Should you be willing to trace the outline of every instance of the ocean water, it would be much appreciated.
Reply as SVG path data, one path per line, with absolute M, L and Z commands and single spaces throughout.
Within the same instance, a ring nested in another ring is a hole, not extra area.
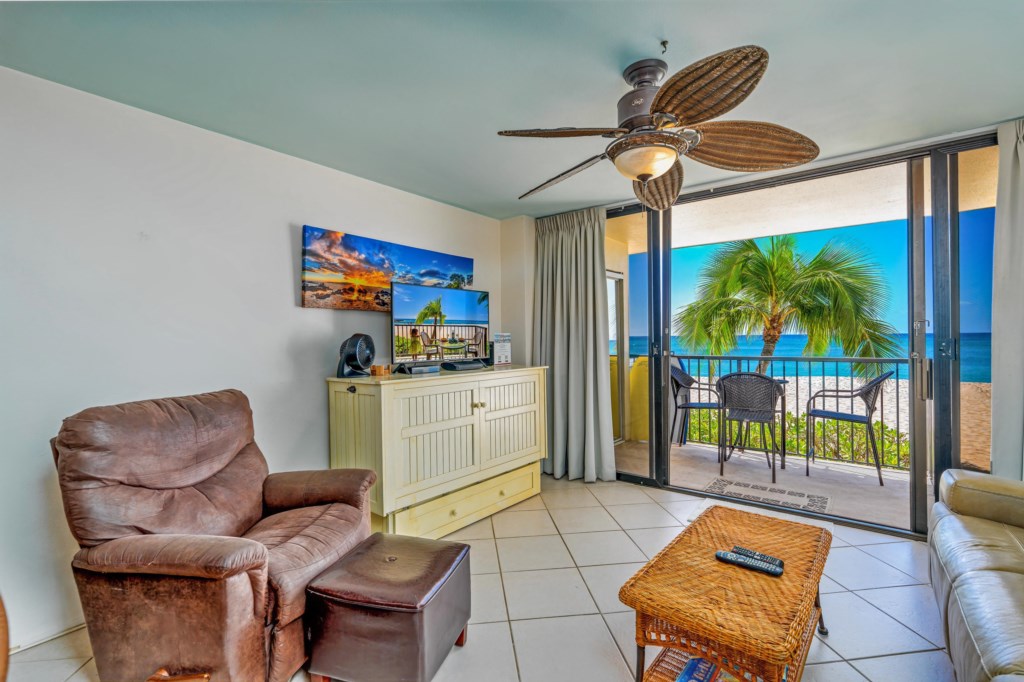
M 960 361 L 961 382 L 991 383 L 991 334 L 985 333 L 961 334 Z M 803 357 L 806 335 L 782 335 L 775 351 L 775 357 Z M 736 349 L 727 355 L 734 356 L 759 356 L 763 343 L 758 335 L 749 338 L 740 337 Z M 647 336 L 630 336 L 629 352 L 631 356 L 647 355 L 649 346 Z M 772 365 L 773 374 L 792 376 L 797 370 L 796 363 L 776 361 Z M 838 368 L 838 376 L 850 376 L 852 369 L 850 364 L 829 364 L 823 367 L 828 375 L 835 376 Z M 908 335 L 902 334 L 895 337 L 902 350 L 900 357 L 905 358 L 909 356 Z M 696 353 L 686 353 L 676 338 L 672 338 L 672 354 L 683 355 Z M 844 357 L 842 349 L 833 345 L 823 357 Z M 929 334 L 926 338 L 927 356 L 934 358 L 933 336 Z M 899 366 L 899 378 L 908 379 L 908 368 L 905 364 Z M 801 374 L 806 374 L 808 365 L 800 362 L 799 369 Z M 615 342 L 611 341 L 610 352 L 615 353 Z M 821 371 L 822 366 L 814 363 L 813 370 Z

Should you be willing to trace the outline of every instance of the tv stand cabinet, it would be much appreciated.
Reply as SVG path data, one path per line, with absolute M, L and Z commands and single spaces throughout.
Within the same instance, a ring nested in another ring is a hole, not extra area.
M 379 475 L 370 497 L 374 530 L 432 538 L 439 538 L 540 493 L 540 461 L 547 455 L 546 367 L 507 367 L 436 374 L 328 378 L 330 422 L 330 464 L 332 468 L 369 468 Z

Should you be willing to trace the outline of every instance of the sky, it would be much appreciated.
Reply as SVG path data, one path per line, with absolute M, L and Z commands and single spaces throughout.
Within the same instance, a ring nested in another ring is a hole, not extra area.
M 898 220 L 795 234 L 798 250 L 809 257 L 832 239 L 866 250 L 881 270 L 888 285 L 888 305 L 883 318 L 901 333 L 908 333 L 908 253 L 906 221 Z M 987 333 L 991 331 L 992 259 L 994 224 L 994 209 L 988 208 L 960 213 L 961 309 L 961 333 Z M 721 245 L 717 244 L 673 249 L 672 256 L 671 308 L 673 313 L 694 300 L 701 268 L 711 253 Z M 629 336 L 647 336 L 647 254 L 634 254 L 629 257 Z M 930 217 L 926 222 L 926 239 L 927 268 L 931 267 Z M 931 304 L 931 278 L 927 277 L 926 296 Z
M 479 301 L 480 295 L 485 292 L 411 285 L 396 283 L 393 290 L 393 316 L 395 320 L 414 319 L 427 303 L 440 297 L 442 298 L 442 310 L 449 324 L 454 321 L 487 324 L 489 313 L 489 300 Z
M 394 281 L 440 286 L 447 284 L 451 274 L 460 274 L 472 283 L 473 259 L 416 248 L 340 232 L 331 231 L 311 226 L 304 226 L 303 239 L 303 280 L 341 282 L 386 288 Z

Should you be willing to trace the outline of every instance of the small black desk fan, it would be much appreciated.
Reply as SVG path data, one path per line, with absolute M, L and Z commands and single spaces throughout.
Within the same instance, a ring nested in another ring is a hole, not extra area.
M 340 358 L 337 371 L 337 377 L 341 378 L 353 376 L 363 376 L 371 374 L 368 370 L 372 366 L 375 354 L 375 349 L 373 341 L 369 335 L 360 333 L 353 335 L 344 341 L 340 348 Z

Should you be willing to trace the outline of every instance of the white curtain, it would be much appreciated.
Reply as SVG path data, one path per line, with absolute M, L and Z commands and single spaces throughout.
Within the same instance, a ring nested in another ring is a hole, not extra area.
M 992 332 L 992 474 L 1024 481 L 1024 119 L 1003 124 L 998 129 L 999 155 L 999 173 L 996 208 L 993 275 Z
M 550 366 L 548 400 L 549 428 L 549 452 L 543 470 L 557 478 L 582 479 L 588 482 L 616 479 L 611 414 L 608 314 L 605 261 L 605 211 L 595 208 L 539 219 L 536 228 L 536 278 L 534 303 L 533 363 Z

